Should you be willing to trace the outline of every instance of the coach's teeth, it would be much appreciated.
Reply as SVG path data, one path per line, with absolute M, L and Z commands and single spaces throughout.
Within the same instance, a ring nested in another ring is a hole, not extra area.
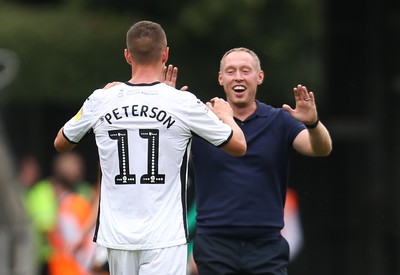
M 244 86 L 238 85 L 239 86 L 234 86 L 233 89 L 234 91 L 239 92 L 243 92 L 246 88 Z

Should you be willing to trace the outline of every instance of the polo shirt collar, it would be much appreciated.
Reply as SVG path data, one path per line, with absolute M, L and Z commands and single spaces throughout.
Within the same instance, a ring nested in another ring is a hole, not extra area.
M 257 107 L 254 113 L 249 116 L 249 117 L 244 120 L 247 121 L 254 119 L 258 117 L 267 117 L 269 112 L 265 105 L 261 103 L 257 100 L 255 100 Z

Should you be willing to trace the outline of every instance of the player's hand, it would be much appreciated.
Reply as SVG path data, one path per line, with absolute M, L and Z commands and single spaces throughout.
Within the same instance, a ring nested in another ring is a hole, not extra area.
M 228 102 L 221 98 L 215 97 L 208 102 L 206 104 L 210 110 L 214 112 L 220 119 L 224 121 L 224 118 L 229 117 L 233 117 L 233 111 L 231 107 Z
M 103 89 L 107 89 L 122 83 L 123 82 L 113 81 L 115 82 L 111 82 L 107 84 L 103 87 Z
M 294 110 L 289 105 L 285 104 L 281 107 L 290 113 L 295 119 L 306 124 L 312 124 L 316 122 L 318 118 L 316 105 L 315 103 L 314 92 L 308 92 L 307 88 L 300 84 L 293 89 L 295 98 L 295 103 L 296 105 Z
M 178 73 L 178 68 L 173 66 L 174 65 L 167 65 L 169 66 L 164 66 L 161 76 L 161 81 L 166 84 L 175 88 L 176 86 L 177 77 Z M 184 86 L 179 90 L 186 91 L 188 90 L 188 86 Z

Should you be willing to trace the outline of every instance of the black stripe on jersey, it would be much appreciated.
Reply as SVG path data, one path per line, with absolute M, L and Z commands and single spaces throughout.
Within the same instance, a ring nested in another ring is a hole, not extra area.
M 97 241 L 97 237 L 100 223 L 100 205 L 101 191 L 102 173 L 100 166 L 100 164 L 99 163 L 98 172 L 98 182 L 99 186 L 97 187 L 99 191 L 98 200 L 98 210 L 95 229 L 93 238 L 93 242 L 95 242 Z
M 189 235 L 187 221 L 187 190 L 188 170 L 189 156 L 191 144 L 191 140 L 190 140 L 187 145 L 184 156 L 183 157 L 182 163 L 180 171 L 181 187 L 181 198 L 183 218 L 183 222 L 185 231 L 185 236 L 188 243 L 189 239 Z
M 218 147 L 219 148 L 223 146 L 229 142 L 233 135 L 233 130 L 231 130 L 231 132 L 227 139 L 219 145 L 215 147 Z M 200 136 L 194 132 L 192 132 L 192 135 L 202 139 L 208 143 L 214 146 L 212 143 L 205 139 Z
M 95 230 L 93 238 L 93 242 L 96 242 L 97 241 L 97 237 L 100 223 L 100 197 L 101 197 L 99 193 L 99 196 L 98 201 L 99 199 L 98 207 L 96 223 Z

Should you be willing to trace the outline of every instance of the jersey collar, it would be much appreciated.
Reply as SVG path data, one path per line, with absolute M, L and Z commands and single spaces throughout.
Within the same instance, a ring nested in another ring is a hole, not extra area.
M 151 83 L 142 83 L 134 84 L 127 81 L 124 83 L 129 86 L 153 86 L 161 83 L 160 81 L 156 81 Z

